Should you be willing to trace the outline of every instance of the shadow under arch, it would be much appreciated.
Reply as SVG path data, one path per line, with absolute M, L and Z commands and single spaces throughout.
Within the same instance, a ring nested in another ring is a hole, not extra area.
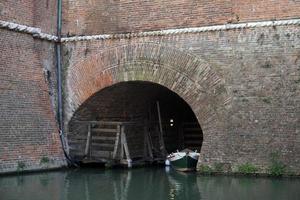
M 151 140 L 150 139 L 155 154 L 158 155 L 160 150 L 160 144 L 158 138 L 160 130 L 160 121 L 163 129 L 165 145 L 166 149 L 169 153 L 186 148 L 201 151 L 203 136 L 202 130 L 195 115 L 189 105 L 178 95 L 167 88 L 156 83 L 141 81 L 128 81 L 126 82 L 121 82 L 105 88 L 96 93 L 81 105 L 74 114 L 68 125 L 69 136 L 81 135 L 83 137 L 87 134 L 86 125 L 79 122 L 92 121 L 133 122 L 139 124 L 126 127 L 126 134 L 128 138 L 127 142 L 130 150 L 132 159 L 144 156 L 144 129 L 140 126 L 146 126 Z

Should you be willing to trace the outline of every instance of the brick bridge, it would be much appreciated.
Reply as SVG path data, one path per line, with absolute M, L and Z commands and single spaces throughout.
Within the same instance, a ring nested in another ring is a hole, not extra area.
M 153 104 L 158 98 L 165 109 L 166 120 L 174 116 L 183 121 L 187 119 L 197 122 L 201 129 L 202 141 L 200 164 L 212 166 L 222 166 L 224 171 L 236 171 L 239 165 L 250 163 L 256 166 L 260 172 L 266 172 L 272 163 L 270 156 L 276 154 L 276 159 L 286 165 L 286 170 L 299 175 L 300 159 L 300 116 L 300 85 L 300 48 L 299 14 L 300 6 L 296 1 L 278 1 L 276 6 L 273 1 L 266 1 L 264 5 L 259 6 L 257 2 L 235 3 L 224 1 L 219 4 L 174 1 L 174 7 L 169 8 L 168 1 L 138 4 L 134 1 L 128 4 L 120 2 L 108 3 L 63 1 L 63 28 L 61 41 L 55 35 L 55 20 L 48 17 L 56 10 L 56 5 L 45 0 L 36 5 L 36 10 L 32 16 L 28 14 L 32 6 L 29 2 L 22 16 L 17 12 L 21 5 L 6 2 L 0 4 L 1 24 L 0 35 L 1 48 L 0 101 L 1 105 L 0 136 L 0 172 L 58 167 L 66 164 L 58 136 L 57 124 L 55 118 L 57 107 L 56 100 L 58 95 L 56 90 L 57 74 L 55 54 L 55 45 L 59 43 L 62 48 L 61 58 L 62 62 L 63 89 L 64 127 L 67 139 L 72 137 L 77 121 L 126 120 L 140 117 L 144 120 L 153 108 Z M 14 8 L 15 12 L 8 13 L 8 8 Z M 31 28 L 26 30 L 17 24 Z M 146 16 L 147 9 L 153 13 Z M 189 113 L 185 119 L 182 113 Z M 41 162 L 49 159 L 49 163 Z
M 212 152 L 209 148 L 216 148 L 218 142 L 221 142 L 222 135 L 224 134 L 227 109 L 230 105 L 230 96 L 227 92 L 225 86 L 225 80 L 221 78 L 213 67 L 198 56 L 190 52 L 164 43 L 146 42 L 141 42 L 137 41 L 130 45 L 122 44 L 111 45 L 104 49 L 102 44 L 96 44 L 83 49 L 89 53 L 82 56 L 77 56 L 72 63 L 67 66 L 66 85 L 66 115 L 65 122 L 67 125 L 76 110 L 91 97 L 104 88 L 111 86 L 118 83 L 130 81 L 144 81 L 158 84 L 167 88 L 177 94 L 189 104 L 195 114 L 204 132 L 204 142 L 202 148 L 203 155 L 209 157 L 209 154 L 218 154 L 216 151 Z M 89 109 L 85 107 L 87 111 L 94 112 L 90 109 L 98 107 L 105 103 L 105 97 L 98 97 L 98 102 L 94 99 L 93 106 Z M 127 98 L 117 93 L 115 95 L 107 96 L 111 101 L 118 102 L 120 98 Z M 138 105 L 141 99 L 132 98 L 128 100 L 129 104 Z M 87 117 L 86 114 L 82 118 L 86 120 L 95 120 L 94 116 Z M 105 118 L 105 110 L 97 109 L 101 116 Z M 135 96 L 141 95 L 134 90 L 126 92 L 128 97 L 130 92 L 137 93 Z M 151 95 L 141 94 L 147 99 L 151 99 Z M 109 112 L 115 112 L 112 106 Z M 143 114 L 144 110 L 141 109 L 139 115 Z M 71 61 L 74 54 L 70 52 Z M 155 88 L 151 93 L 155 94 Z M 115 102 L 115 106 L 121 105 Z M 77 120 L 80 117 L 75 115 Z M 67 50 L 65 54 L 70 54 Z M 99 51 L 99 47 L 103 49 Z M 76 51 L 73 48 L 72 52 Z M 177 106 L 172 109 L 177 109 Z

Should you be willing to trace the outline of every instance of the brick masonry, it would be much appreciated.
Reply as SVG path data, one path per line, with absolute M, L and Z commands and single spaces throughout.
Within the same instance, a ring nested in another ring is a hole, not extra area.
M 57 8 L 56 1 L 46 0 L 21 0 L 17 1 L 7 0 L 2 0 L 0 3 L 0 20 L 8 21 L 29 26 L 41 28 L 43 32 L 54 34 L 56 33 L 56 16 Z
M 4 29 L 0 29 L 0 173 L 28 170 L 33 170 L 54 168 L 58 168 L 66 165 L 59 137 L 58 129 L 55 118 L 55 98 L 56 78 L 54 44 L 35 39 L 33 39 L 31 35 L 9 31 Z M 45 32 L 52 33 L 56 33 L 56 2 L 47 0 L 37 1 L 28 0 L 30 1 L 0 1 L 0 19 L 22 24 L 39 27 Z
M 134 80 L 147 81 L 163 85 L 183 98 L 193 110 L 203 130 L 203 140 L 201 163 L 212 165 L 223 163 L 234 170 L 239 165 L 249 162 L 260 168 L 260 172 L 265 172 L 270 164 L 270 154 L 275 153 L 279 154 L 279 159 L 287 165 L 288 172 L 300 174 L 300 92 L 300 35 L 299 26 L 284 26 L 241 29 L 177 35 L 75 42 L 63 43 L 65 123 L 66 127 L 75 112 L 96 93 L 102 89 L 120 82 Z M 24 164 L 27 170 L 61 166 L 65 164 L 57 132 L 55 117 L 55 68 L 54 45 L 48 42 L 43 42 L 25 34 L 0 29 L 0 50 L 0 88 L 1 115 L 0 124 L 0 172 L 14 171 Z M 189 27 L 266 20 L 299 18 L 300 2 L 296 0 L 266 1 L 235 1 L 231 0 L 201 1 L 125 1 L 81 1 L 65 0 L 63 4 L 63 35 L 80 35 L 135 32 L 173 28 Z M 3 20 L 39 27 L 45 32 L 55 34 L 56 8 L 55 1 L 39 0 L 11 2 L 6 0 L 0 3 L 0 15 Z M 44 167 L 41 162 L 43 157 L 48 157 L 53 165 Z
M 0 132 L 1 136 L 0 145 L 0 172 L 8 172 L 18 170 L 33 170 L 41 168 L 47 168 L 60 167 L 65 164 L 54 113 L 54 105 L 50 100 L 50 95 L 54 95 L 49 88 L 54 81 L 55 74 L 47 74 L 47 71 L 54 71 L 54 45 L 47 42 L 33 40 L 31 36 L 13 32 L 2 30 L 0 32 L 1 53 L 0 66 L 0 83 L 1 87 L 0 104 Z M 41 162 L 42 159 L 50 161 L 46 163 Z
M 188 0 L 184 1 L 180 0 L 159 0 L 147 1 L 133 0 L 117 1 L 95 0 L 82 1 L 70 0 L 65 0 L 63 3 L 63 12 L 64 20 L 63 31 L 65 35 L 81 35 L 92 34 L 115 33 L 138 32 L 142 31 L 157 30 L 172 28 L 182 28 L 221 24 L 255 21 L 289 19 L 299 17 L 300 0 L 281 0 L 277 1 L 271 0 L 200 0 Z
M 299 61 L 299 26 L 290 26 L 288 27 L 279 27 L 259 28 L 169 36 L 136 38 L 116 40 L 68 43 L 64 47 L 64 66 L 66 74 L 66 104 L 66 124 L 78 107 L 98 91 L 106 87 L 122 81 L 138 80 L 148 81 L 160 84 L 175 92 L 185 100 L 191 107 L 196 115 L 203 130 L 203 141 L 201 162 L 213 166 L 221 162 L 235 171 L 240 164 L 251 163 L 259 167 L 260 172 L 266 172 L 270 164 L 270 154 L 275 153 L 280 154 L 280 160 L 286 164 L 289 171 L 295 173 L 299 173 L 300 162 L 299 157 L 300 150 L 299 125 L 299 108 L 300 102 L 299 85 L 300 76 Z

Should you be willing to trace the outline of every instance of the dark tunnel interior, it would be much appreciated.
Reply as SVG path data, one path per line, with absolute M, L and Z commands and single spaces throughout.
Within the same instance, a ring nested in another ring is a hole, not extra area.
M 101 90 L 91 97 L 76 111 L 68 125 L 68 137 L 70 149 L 70 154 L 77 158 L 82 158 L 83 150 L 85 146 L 88 129 L 84 122 L 134 122 L 134 124 L 126 127 L 126 136 L 130 153 L 132 159 L 144 157 L 145 154 L 144 132 L 146 128 L 150 136 L 151 146 L 154 155 L 159 155 L 161 150 L 159 141 L 160 125 L 161 124 L 162 130 L 163 139 L 166 151 L 169 153 L 187 148 L 200 152 L 203 139 L 202 131 L 195 115 L 189 105 L 179 96 L 167 88 L 158 84 L 148 82 L 136 81 L 130 82 L 122 82 Z M 99 140 L 93 141 L 95 154 L 96 156 L 96 151 L 113 151 L 113 145 L 114 141 L 111 141 L 111 148 L 104 148 L 106 141 Z M 98 125 L 93 125 L 91 129 L 100 130 Z M 101 134 L 109 137 L 109 132 Z M 158 116 L 160 112 L 161 123 Z

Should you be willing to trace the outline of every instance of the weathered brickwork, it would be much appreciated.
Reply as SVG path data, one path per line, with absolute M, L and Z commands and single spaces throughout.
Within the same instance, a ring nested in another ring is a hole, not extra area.
M 168 46 L 164 46 L 153 43 L 137 43 L 131 45 L 119 46 L 113 47 L 91 56 L 86 57 L 78 56 L 78 58 L 70 59 L 70 62 L 79 62 L 70 67 L 66 77 L 68 94 L 70 97 L 66 103 L 66 121 L 68 122 L 74 111 L 93 94 L 101 89 L 118 82 L 134 80 L 148 81 L 158 83 L 166 87 L 179 94 L 192 106 L 197 104 L 194 100 L 201 100 L 210 106 L 200 109 L 195 107 L 195 112 L 200 111 L 204 117 L 203 124 L 213 114 L 206 110 L 210 107 L 215 107 L 219 106 L 214 102 L 220 102 L 217 104 L 224 104 L 228 103 L 228 98 L 222 82 L 216 73 L 210 67 L 206 62 L 192 55 L 190 55 Z M 219 95 L 213 95 L 216 90 L 220 90 Z M 212 101 L 208 101 L 207 96 L 211 96 Z M 91 46 L 88 51 L 93 51 Z
M 28 170 L 33 170 L 45 168 L 56 168 L 65 165 L 64 155 L 63 155 L 54 113 L 54 105 L 50 101 L 50 96 L 54 94 L 49 88 L 56 87 L 52 84 L 55 80 L 55 74 L 48 73 L 55 70 L 54 49 L 54 44 L 37 40 L 28 35 L 4 30 L 0 30 L 0 107 L 0 173 L 5 172 Z
M 159 84 L 178 94 L 193 110 L 203 131 L 203 140 L 200 163 L 209 165 L 224 164 L 227 170 L 235 170 L 240 164 L 251 163 L 258 167 L 260 172 L 266 172 L 270 164 L 271 154 L 277 154 L 286 167 L 286 173 L 300 173 L 300 28 L 296 25 L 248 28 L 206 32 L 140 37 L 62 43 L 63 76 L 64 90 L 64 122 L 67 131 L 71 119 L 101 90 L 118 83 L 130 81 L 146 81 Z M 54 43 L 34 39 L 31 35 L 0 29 L 0 172 L 58 167 L 65 164 L 55 117 L 56 87 L 56 77 Z M 87 1 L 63 0 L 63 36 L 136 32 L 174 28 L 185 28 L 254 21 L 300 18 L 300 0 L 263 1 L 238 0 L 188 1 L 177 0 L 169 1 L 101 1 L 91 0 Z M 9 21 L 39 28 L 45 33 L 56 34 L 56 1 L 45 0 L 13 1 L 0 1 L 0 20 Z
M 119 82 L 133 80 L 143 80 L 161 84 L 180 95 L 191 107 L 196 115 L 203 130 L 204 142 L 203 140 L 201 163 L 212 165 L 219 163 L 223 163 L 235 170 L 238 165 L 249 162 L 259 167 L 261 172 L 265 172 L 270 164 L 270 154 L 277 153 L 290 171 L 299 173 L 300 162 L 299 113 L 300 98 L 299 87 L 300 74 L 299 63 L 300 44 L 299 35 L 299 27 L 295 26 L 288 27 L 277 27 L 249 29 L 170 36 L 87 42 L 67 43 L 64 48 L 66 79 L 65 91 L 66 95 L 66 123 L 80 105 L 99 90 Z
M 188 0 L 184 1 L 180 0 L 163 0 L 145 1 L 135 0 L 117 1 L 93 0 L 85 1 L 65 0 L 63 4 L 64 25 L 63 26 L 64 34 L 75 35 L 113 33 L 120 33 L 156 30 L 171 28 L 190 27 L 243 22 L 282 19 L 295 18 L 299 17 L 300 1 L 294 0 L 281 0 L 277 1 L 269 0 L 200 0 Z
M 57 5 L 56 1 L 46 0 L 22 0 L 18 1 L 6 0 L 2 0 L 0 3 L 0 20 L 8 21 L 25 25 L 32 26 L 40 28 L 45 32 L 54 34 L 56 31 L 56 19 Z

